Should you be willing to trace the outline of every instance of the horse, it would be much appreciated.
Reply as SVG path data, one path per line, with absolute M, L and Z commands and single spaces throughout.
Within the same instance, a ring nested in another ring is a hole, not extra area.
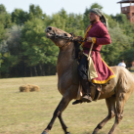
M 58 89 L 59 91 L 62 95 L 63 96 L 59 104 L 53 114 L 53 116 L 50 122 L 47 127 L 46 127 L 42 133 L 43 134 L 48 134 L 52 127 L 57 116 L 61 124 L 63 130 L 65 134 L 69 134 L 71 133 L 67 131 L 67 127 L 62 118 L 62 113 L 66 108 L 71 100 L 76 99 L 78 90 L 79 84 L 74 84 L 73 81 L 74 77 L 73 76 L 73 70 L 74 56 L 74 52 L 76 44 L 77 43 L 71 40 L 67 40 L 66 38 L 71 38 L 72 36 L 71 34 L 64 31 L 55 27 L 52 27 L 48 26 L 45 30 L 47 38 L 50 38 L 51 42 L 52 40 L 56 46 L 59 47 L 59 52 L 57 64 L 58 84 Z M 108 114 L 105 119 L 102 120 L 97 126 L 94 130 L 92 134 L 97 134 L 98 131 L 103 128 L 103 127 L 111 118 L 115 117 L 115 121 L 112 127 L 109 132 L 109 134 L 113 134 L 115 129 L 122 119 L 123 117 L 123 112 L 124 106 L 126 102 L 134 90 L 134 78 L 133 74 L 126 69 L 122 67 L 117 66 L 113 66 L 109 68 L 111 68 L 116 76 L 110 80 L 109 80 L 108 84 L 106 84 L 102 85 L 102 90 L 103 94 L 101 94 L 98 100 L 105 99 L 108 110 Z M 95 93 L 95 89 L 91 84 L 91 94 L 92 98 L 94 97 Z M 60 38 L 60 37 L 64 37 L 65 38 Z

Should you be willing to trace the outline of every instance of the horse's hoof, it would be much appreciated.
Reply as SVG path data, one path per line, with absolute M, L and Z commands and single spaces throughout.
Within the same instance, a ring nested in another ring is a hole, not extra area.
M 97 134 L 97 131 L 95 131 L 91 134 Z
M 72 134 L 69 132 L 65 133 L 68 134 Z
M 40 134 L 48 134 L 48 133 L 44 131 Z

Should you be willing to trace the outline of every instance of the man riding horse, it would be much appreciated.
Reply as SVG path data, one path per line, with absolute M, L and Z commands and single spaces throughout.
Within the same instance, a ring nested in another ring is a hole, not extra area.
M 92 85 L 94 83 L 102 86 L 103 90 L 103 94 L 98 93 L 101 95 L 97 97 L 98 100 L 105 99 L 108 110 L 108 114 L 97 126 L 94 130 L 92 134 L 96 134 L 101 129 L 102 129 L 107 122 L 115 116 L 115 120 L 113 125 L 108 134 L 113 134 L 117 126 L 123 118 L 123 112 L 124 106 L 126 102 L 134 91 L 134 75 L 124 68 L 123 67 L 115 66 L 109 68 L 106 64 L 101 58 L 99 51 L 101 50 L 101 46 L 107 44 L 111 43 L 110 37 L 108 33 L 107 29 L 101 21 L 103 17 L 101 12 L 97 9 L 92 9 L 90 13 L 90 17 L 91 25 L 87 29 L 84 40 L 84 42 L 86 37 L 88 41 L 83 44 L 84 52 L 85 57 L 83 58 L 79 65 L 78 70 L 82 85 L 85 93 L 83 98 L 89 102 L 96 99 L 95 94 L 99 92 L 95 92 L 94 87 L 90 86 L 88 80 L 92 81 Z M 79 93 L 78 91 L 79 87 L 79 83 L 77 78 L 76 63 L 75 59 L 79 56 L 77 54 L 79 45 L 76 41 L 77 37 L 72 42 L 72 35 L 62 30 L 55 27 L 48 26 L 45 30 L 47 38 L 54 42 L 55 45 L 59 47 L 59 54 L 57 63 L 58 89 L 62 96 L 62 98 L 54 112 L 50 122 L 49 123 L 42 133 L 43 134 L 48 134 L 52 128 L 57 117 L 60 122 L 65 134 L 69 134 L 67 127 L 65 123 L 62 118 L 62 114 L 72 100 L 79 98 Z M 88 57 L 89 61 L 88 61 L 86 56 L 89 56 L 90 54 L 91 47 L 94 42 L 94 45 L 91 58 Z M 90 72 L 90 80 L 87 73 L 89 74 L 89 70 L 87 66 L 88 62 L 91 64 L 89 64 Z M 90 62 L 93 61 L 92 64 Z M 76 82 L 73 81 L 76 80 Z M 93 39 L 93 43 L 92 42 Z
M 94 64 L 93 65 L 94 70 L 90 69 L 90 77 L 92 81 L 92 83 L 95 83 L 97 87 L 97 90 L 101 90 L 101 86 L 100 85 L 107 83 L 111 78 L 115 77 L 114 73 L 113 72 L 108 66 L 101 58 L 100 52 L 102 45 L 106 45 L 111 43 L 111 39 L 107 29 L 106 26 L 106 20 L 102 13 L 98 8 L 93 8 L 95 9 L 91 9 L 89 14 L 90 22 L 91 24 L 87 27 L 84 39 L 80 36 L 77 37 L 80 39 L 81 41 L 81 39 L 85 40 L 86 38 L 86 42 L 83 42 L 82 45 L 84 53 L 84 56 L 80 62 L 79 66 L 78 67 L 78 72 L 81 83 L 84 93 L 84 94 L 81 100 L 83 102 L 92 102 L 90 87 L 88 72 L 89 63 L 88 62 L 87 57 L 89 53 L 92 43 L 95 45 L 93 46 L 90 60 L 92 60 Z M 79 101 L 77 99 L 76 101 L 72 103 L 75 104 L 79 103 Z M 92 73 L 97 74 L 92 76 Z

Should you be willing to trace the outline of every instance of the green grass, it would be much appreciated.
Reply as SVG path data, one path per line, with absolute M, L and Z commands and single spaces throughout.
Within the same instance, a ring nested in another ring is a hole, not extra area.
M 57 89 L 57 80 L 56 76 L 51 76 L 47 77 L 40 77 L 22 78 L 0 79 L 0 134 L 40 134 L 43 130 L 48 124 L 52 116 L 54 111 L 58 104 L 62 96 L 60 94 Z M 70 103 L 66 110 L 65 110 L 63 114 L 63 118 L 65 122 L 69 128 L 68 130 L 73 134 L 90 134 L 96 126 L 107 114 L 107 109 L 105 103 L 105 99 L 100 101 L 94 102 L 90 104 L 85 104 L 74 106 Z M 134 134 L 134 94 L 128 101 L 125 106 L 124 113 L 124 117 L 120 124 L 116 129 L 115 134 Z M 41 91 L 39 92 L 19 93 L 19 86 L 27 83 L 34 84 L 40 86 Z M 50 134 L 63 134 L 63 132 L 58 119 L 57 119 L 54 124 L 53 128 L 50 132 Z M 114 122 L 112 118 L 98 134 L 107 134 Z

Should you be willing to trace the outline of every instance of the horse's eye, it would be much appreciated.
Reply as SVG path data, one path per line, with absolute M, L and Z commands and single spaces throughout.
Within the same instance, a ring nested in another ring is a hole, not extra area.
M 67 36 L 66 32 L 65 34 L 64 32 L 64 36 Z

